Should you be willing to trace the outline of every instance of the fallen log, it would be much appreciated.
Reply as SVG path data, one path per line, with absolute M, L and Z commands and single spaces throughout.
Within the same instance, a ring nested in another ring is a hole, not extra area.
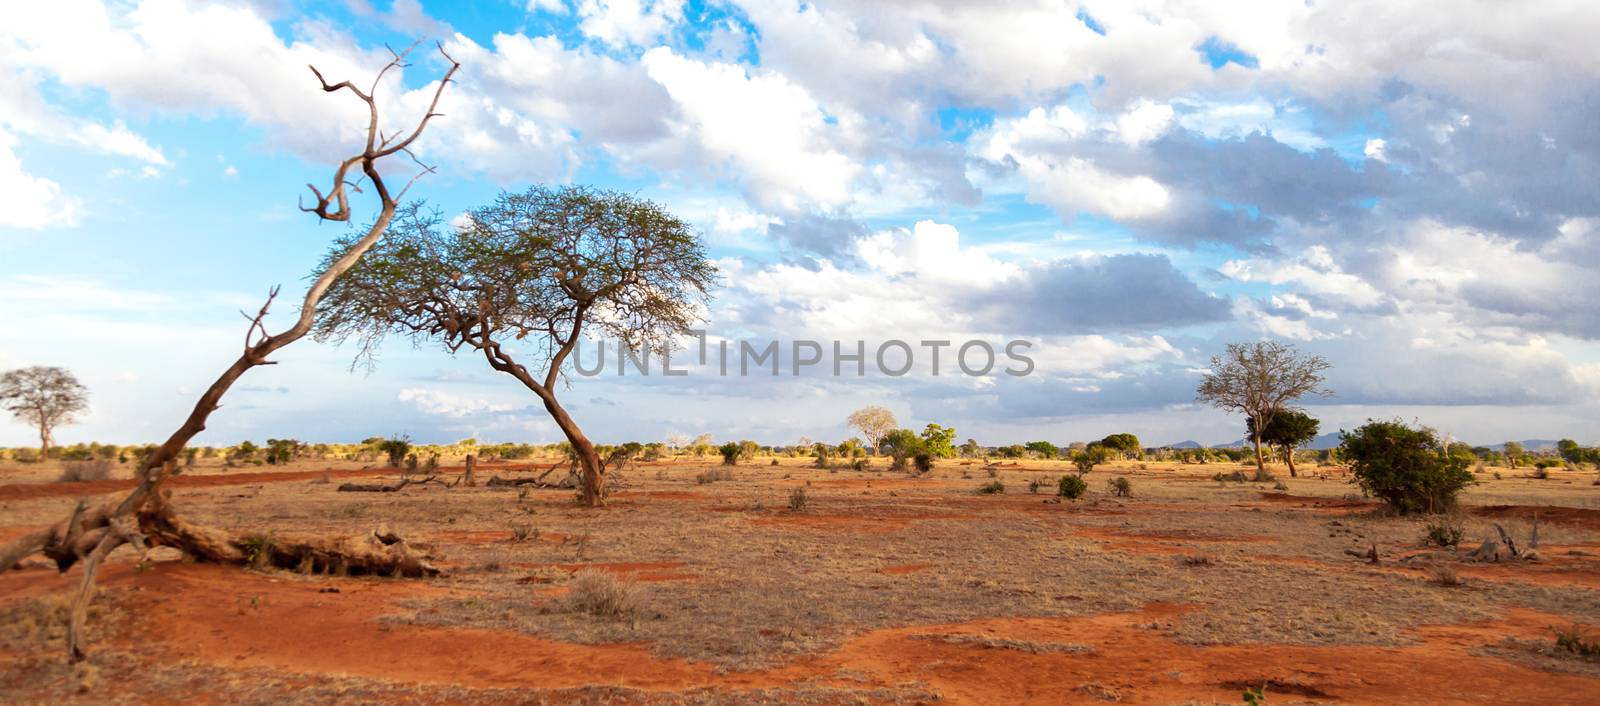
M 390 485 L 379 483 L 357 483 L 349 482 L 342 484 L 337 488 L 337 492 L 396 492 L 410 485 L 420 485 L 432 482 L 436 482 L 451 488 L 455 484 L 447 484 L 436 476 L 429 476 L 419 480 L 407 477 L 402 479 L 396 484 Z

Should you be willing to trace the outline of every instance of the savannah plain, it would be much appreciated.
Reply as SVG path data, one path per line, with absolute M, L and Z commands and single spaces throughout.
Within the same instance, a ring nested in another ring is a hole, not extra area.
M 347 460 L 297 460 L 287 465 L 229 469 L 206 459 L 169 481 L 173 507 L 203 523 L 267 538 L 358 535 L 381 527 L 403 536 L 443 572 L 428 579 L 346 576 L 192 562 L 171 548 L 117 552 L 105 564 L 89 621 L 90 657 L 75 667 L 60 657 L 64 611 L 78 576 L 36 558 L 0 577 L 0 702 L 25 703 L 297 703 L 855 704 L 860 703 L 1240 703 L 1244 691 L 1261 688 L 1268 703 L 1600 703 L 1600 664 L 1556 647 L 1557 635 L 1600 616 L 1600 508 L 1593 470 L 1480 468 L 1454 519 L 1464 538 L 1451 550 L 1426 541 L 1431 516 L 1394 516 L 1358 494 L 1344 467 L 1302 463 L 1299 477 L 1252 482 L 1253 464 L 1111 461 L 1085 475 L 1089 491 L 1074 501 L 1056 496 L 1057 479 L 1077 472 L 1060 461 L 947 459 L 922 475 L 893 470 L 879 457 L 862 470 L 801 457 L 757 457 L 729 467 L 713 457 L 679 455 L 628 466 L 602 509 L 580 508 L 571 490 L 481 483 L 538 476 L 555 458 L 479 463 L 476 487 L 430 482 L 381 493 L 339 492 L 341 483 L 396 483 L 403 470 Z M 131 466 L 119 466 L 108 481 L 57 482 L 58 463 L 0 466 L 0 541 L 59 519 L 81 499 L 132 488 Z M 1526 556 L 1473 562 L 1468 556 L 1499 524 Z M 456 480 L 461 458 L 445 458 L 437 478 Z M 1132 493 L 1118 497 L 1107 482 L 1127 478 Z M 1238 470 L 1244 481 L 1215 479 Z

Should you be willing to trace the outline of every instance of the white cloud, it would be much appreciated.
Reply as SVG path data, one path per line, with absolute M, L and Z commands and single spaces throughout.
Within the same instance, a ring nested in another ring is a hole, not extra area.
M 682 19 L 683 0 L 583 0 L 576 9 L 580 19 L 579 28 L 585 35 L 614 47 L 645 44 L 667 33 L 670 27 Z
M 398 401 L 412 403 L 418 410 L 428 414 L 459 418 L 477 414 L 510 412 L 517 408 L 514 405 L 467 397 L 447 392 L 417 388 L 406 388 L 399 391 L 397 397 Z
M 681 137 L 699 143 L 713 162 L 711 168 L 719 172 L 730 166 L 757 204 L 782 211 L 795 211 L 810 207 L 833 210 L 849 203 L 852 197 L 851 184 L 862 169 L 858 162 L 832 146 L 844 118 L 827 115 L 808 93 L 779 74 L 765 73 L 748 74 L 744 68 L 731 64 L 702 62 L 681 56 L 661 46 L 646 52 L 641 60 L 650 77 L 666 88 L 682 114 Z
M 77 198 L 63 194 L 60 185 L 52 180 L 31 175 L 24 170 L 22 161 L 13 150 L 15 139 L 7 132 L 0 130 L 0 193 L 6 196 L 4 207 L 0 207 L 0 226 L 28 229 L 76 226 L 81 217 L 82 205 Z

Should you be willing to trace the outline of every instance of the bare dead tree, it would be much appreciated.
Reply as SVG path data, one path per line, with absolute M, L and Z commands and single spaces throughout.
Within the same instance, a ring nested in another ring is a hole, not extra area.
M 1270 426 L 1275 415 L 1287 409 L 1292 402 L 1307 395 L 1330 396 L 1332 392 L 1324 387 L 1323 372 L 1332 366 L 1320 356 L 1302 354 L 1294 346 L 1274 341 L 1260 341 L 1246 344 L 1229 344 L 1225 354 L 1213 357 L 1210 371 L 1206 373 L 1197 389 L 1197 399 L 1222 409 L 1243 413 L 1249 419 L 1258 470 L 1265 470 L 1261 448 L 1263 430 Z
M 330 84 L 314 66 L 310 68 L 326 93 L 348 92 L 366 104 L 369 116 L 363 149 L 339 163 L 326 192 L 310 184 L 316 203 L 300 208 L 324 221 L 347 222 L 351 217 L 349 193 L 367 186 L 379 201 L 378 215 L 366 230 L 320 271 L 305 294 L 294 325 L 274 335 L 268 332 L 265 321 L 279 291 L 275 286 L 248 324 L 241 355 L 205 390 L 179 428 L 136 468 L 137 485 L 118 501 L 90 509 L 82 501 L 66 521 L 21 537 L 0 549 L 0 572 L 12 569 L 25 557 L 40 553 L 53 560 L 63 573 L 82 560 L 84 575 L 71 607 L 68 640 L 69 659 L 77 662 L 86 656 L 83 631 L 88 602 L 93 598 L 97 568 L 114 549 L 129 543 L 142 551 L 157 545 L 175 547 L 197 560 L 234 564 L 255 563 L 299 570 L 408 576 L 436 575 L 439 571 L 397 536 L 383 529 L 358 538 L 269 541 L 258 535 L 240 535 L 187 522 L 173 511 L 161 481 L 177 472 L 176 459 L 191 439 L 201 432 L 231 386 L 253 367 L 276 364 L 268 357 L 311 331 L 318 303 L 334 281 L 355 265 L 387 229 L 406 190 L 420 177 L 434 170 L 416 159 L 411 147 L 435 117 L 440 98 L 460 66 L 439 44 L 438 51 L 449 66 L 435 88 L 429 106 L 411 130 L 387 135 L 381 130 L 377 91 L 388 72 L 405 68 L 412 48 L 395 53 L 365 90 L 348 80 Z M 419 171 L 401 188 L 394 191 L 378 169 L 380 159 L 403 154 L 419 166 Z

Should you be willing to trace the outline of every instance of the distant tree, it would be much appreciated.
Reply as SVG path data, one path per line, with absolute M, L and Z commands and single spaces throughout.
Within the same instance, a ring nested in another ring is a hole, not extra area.
M 898 428 L 898 423 L 891 411 L 881 406 L 869 406 L 854 411 L 847 419 L 848 426 L 857 430 L 865 437 L 869 451 L 874 455 L 880 452 L 880 448 L 886 436 Z
M 1140 442 L 1136 435 L 1129 433 L 1116 433 L 1108 436 L 1098 442 L 1100 446 L 1127 457 L 1136 457 L 1143 451 Z
M 936 458 L 950 458 L 956 456 L 956 450 L 953 443 L 957 430 L 953 427 L 943 427 L 937 424 L 930 423 L 925 428 L 921 435 L 923 442 L 923 451 Z
M 37 428 L 40 438 L 42 459 L 49 459 L 55 426 L 73 423 L 76 415 L 87 409 L 87 389 L 65 368 L 46 366 L 34 366 L 9 371 L 0 376 L 0 404 L 18 420 Z
M 1085 450 L 1074 453 L 1071 458 L 1080 476 L 1091 472 L 1095 466 L 1105 462 L 1109 453 L 1104 446 L 1097 444 L 1086 445 Z
M 982 454 L 983 448 L 975 439 L 969 438 L 959 447 L 960 456 L 969 458 L 978 456 Z
M 1558 455 L 1563 459 L 1572 463 L 1578 463 L 1582 461 L 1584 456 L 1584 449 L 1575 441 L 1571 439 L 1562 439 L 1558 441 L 1556 446 Z
M 908 459 L 923 451 L 924 443 L 923 439 L 910 429 L 896 429 L 885 434 L 881 441 L 882 446 L 890 455 L 893 460 L 893 467 L 897 469 L 903 469 Z
M 1509 468 L 1516 469 L 1525 454 L 1524 446 L 1519 442 L 1513 441 L 1509 441 L 1504 444 L 1504 452 L 1507 464 Z
M 1025 448 L 1038 454 L 1042 459 L 1055 459 L 1059 454 L 1059 448 L 1051 442 L 1045 441 L 1034 441 L 1026 444 Z
M 394 332 L 418 340 L 438 340 L 452 353 L 465 349 L 481 353 L 491 368 L 512 376 L 537 397 L 573 447 L 582 478 L 581 499 L 588 506 L 604 504 L 604 468 L 593 444 L 556 397 L 569 356 L 584 336 L 602 336 L 633 353 L 663 352 L 696 321 L 717 276 L 698 235 L 684 222 L 654 203 L 627 194 L 576 187 L 534 187 L 520 193 L 502 193 L 493 204 L 469 212 L 460 226 L 446 226 L 438 215 L 413 204 L 401 210 L 385 238 L 330 288 L 317 312 L 317 336 L 324 340 L 360 340 L 358 359 L 369 362 L 383 336 Z M 349 244 L 339 242 L 333 252 L 341 253 Z
M 1212 358 L 1209 372 L 1205 374 L 1197 390 L 1197 399 L 1221 409 L 1238 412 L 1262 427 L 1270 425 L 1274 416 L 1285 410 L 1296 400 L 1307 395 L 1328 396 L 1332 394 L 1324 385 L 1323 372 L 1331 366 L 1320 356 L 1302 354 L 1292 345 L 1271 341 L 1261 341 L 1247 344 L 1228 344 L 1225 354 Z M 1265 471 L 1260 434 L 1255 434 L 1252 439 L 1258 471 Z
M 1432 430 L 1425 428 L 1413 428 L 1399 421 L 1371 421 L 1353 432 L 1341 433 L 1340 455 L 1351 462 L 1355 481 L 1367 494 L 1377 497 L 1400 512 L 1443 512 L 1453 508 L 1459 491 L 1474 481 L 1467 458 L 1450 455 Z
M 1281 456 L 1287 464 L 1292 477 L 1297 476 L 1293 458 L 1295 449 L 1315 439 L 1319 431 L 1320 421 L 1300 411 L 1291 409 L 1283 411 L 1273 416 L 1270 422 L 1257 434 L 1254 417 L 1247 419 L 1247 434 L 1252 438 L 1260 438 L 1263 443 L 1279 450 Z

